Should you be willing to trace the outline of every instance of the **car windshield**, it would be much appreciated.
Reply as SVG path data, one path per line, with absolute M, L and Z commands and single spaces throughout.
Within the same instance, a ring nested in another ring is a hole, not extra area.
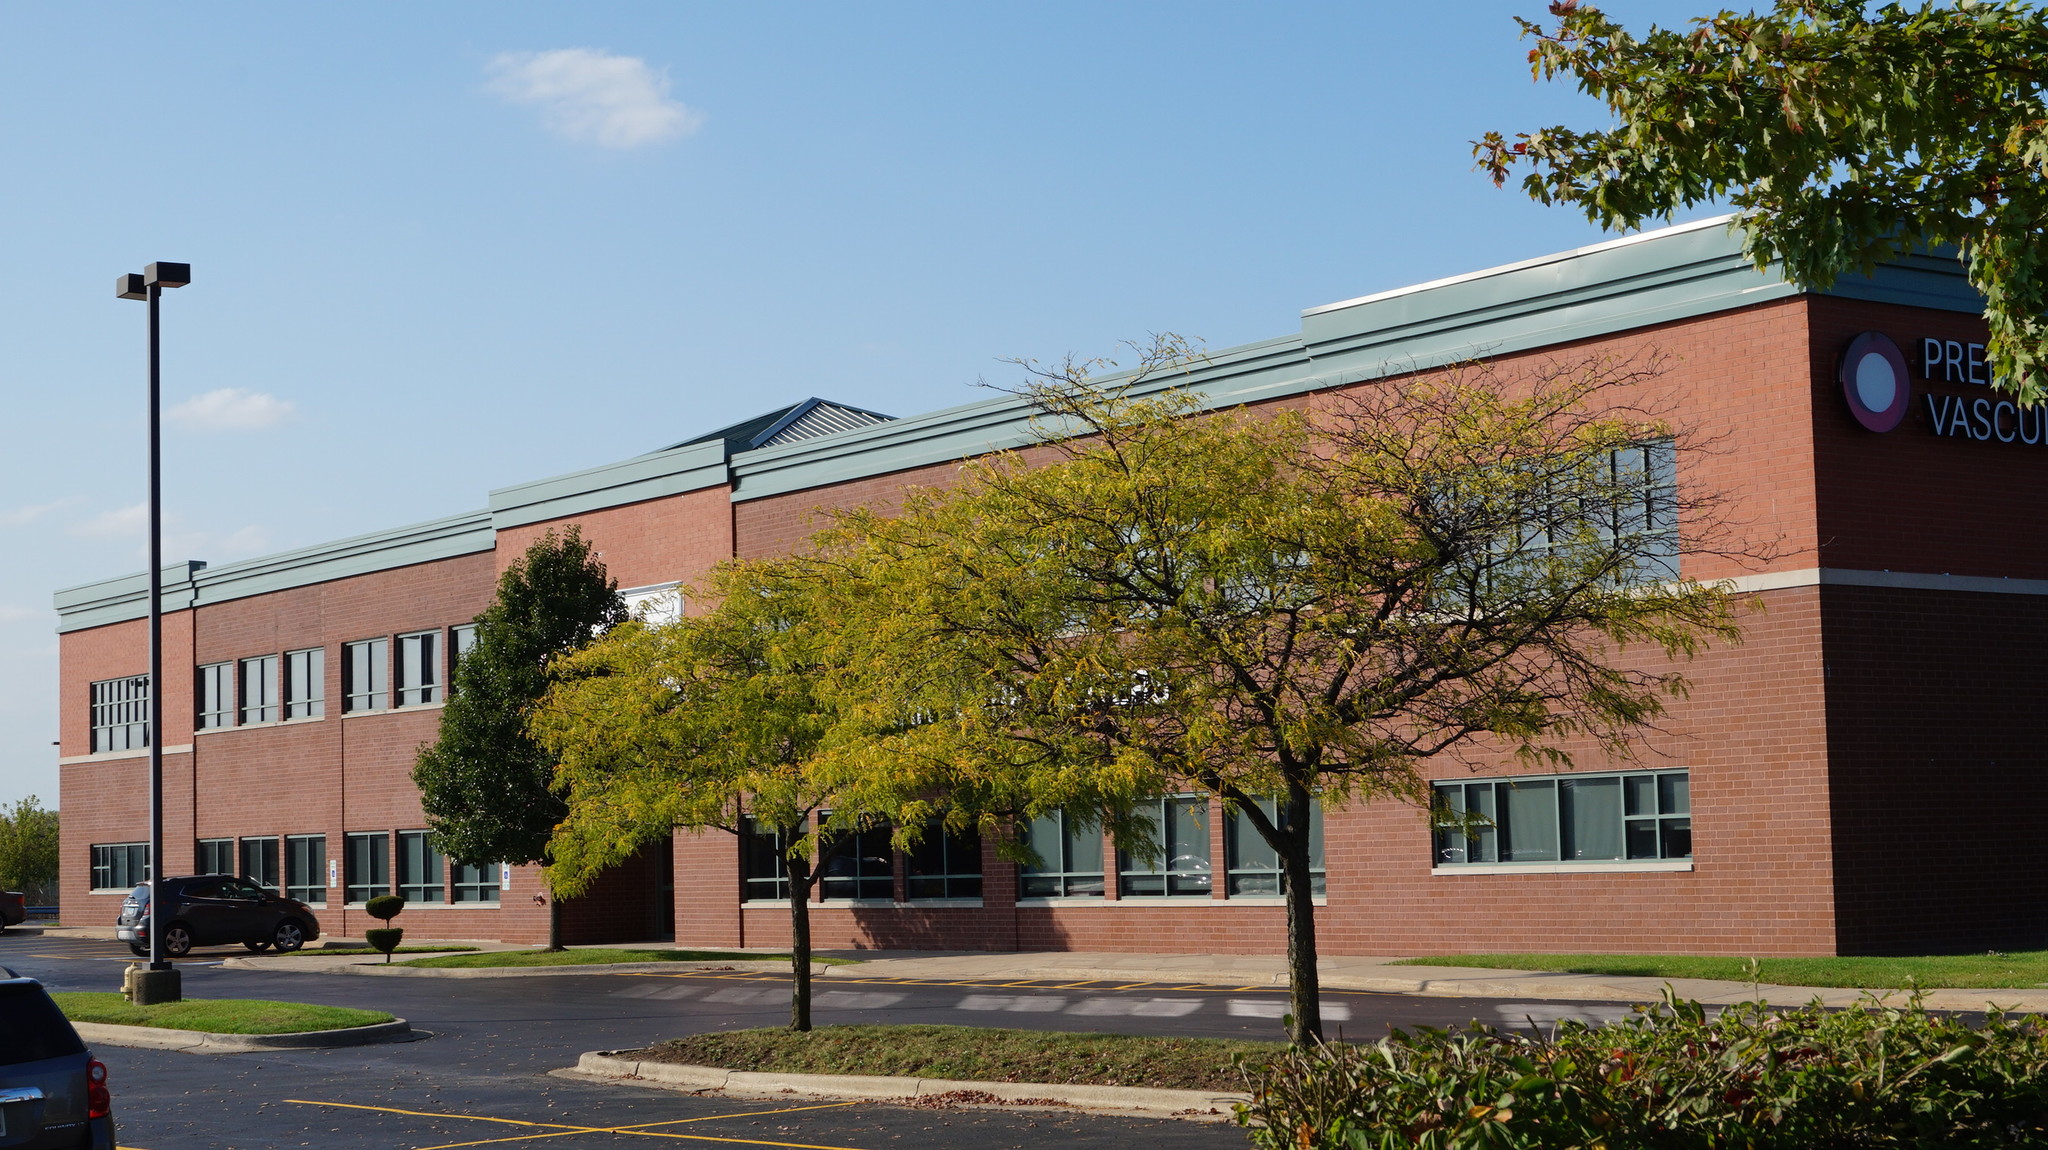
M 8 1036 L 0 1045 L 0 1065 L 12 1065 L 84 1053 L 85 1048 L 74 1029 L 39 983 L 23 980 L 0 981 L 0 1033 Z
M 128 897 L 139 903 L 146 903 L 150 896 L 150 887 L 146 884 L 136 886 Z

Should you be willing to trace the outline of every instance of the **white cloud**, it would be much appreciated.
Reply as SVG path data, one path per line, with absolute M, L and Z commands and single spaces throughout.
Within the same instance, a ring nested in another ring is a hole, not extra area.
M 0 603 L 0 624 L 7 624 L 45 617 L 50 612 L 44 611 L 38 611 L 12 604 Z
M 68 527 L 67 532 L 77 537 L 97 539 L 122 538 L 141 534 L 147 529 L 147 503 L 138 503 L 129 506 L 107 510 Z
M 262 554 L 272 549 L 267 531 L 259 525 L 247 525 L 225 533 L 186 529 L 181 515 L 167 512 L 163 542 L 163 554 L 166 564 L 194 557 L 216 563 Z M 106 511 L 70 526 L 67 532 L 78 537 L 92 539 L 126 539 L 143 537 L 147 530 L 147 505 L 141 503 Z M 146 540 L 136 553 L 137 561 L 147 566 Z
M 704 114 L 669 97 L 670 82 L 638 57 L 613 55 L 592 49 L 576 48 L 501 54 L 490 63 L 487 90 L 513 103 L 538 106 L 544 127 L 565 139 L 619 149 L 662 143 L 694 132 L 705 122 Z
M 23 526 L 34 522 L 48 514 L 79 502 L 81 498 L 73 496 L 42 504 L 22 506 L 9 511 L 0 512 L 0 526 Z
M 292 414 L 295 405 L 267 394 L 238 388 L 220 388 L 191 398 L 168 409 L 166 414 L 169 419 L 185 427 L 198 430 L 257 430 L 275 425 Z

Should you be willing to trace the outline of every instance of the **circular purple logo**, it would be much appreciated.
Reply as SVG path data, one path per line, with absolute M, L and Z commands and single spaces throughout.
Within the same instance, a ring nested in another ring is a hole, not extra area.
M 1890 432 L 1903 421 L 1910 401 L 1910 391 L 1906 361 L 1896 344 L 1885 335 L 1866 331 L 1854 338 L 1841 358 L 1839 376 L 1845 400 L 1859 424 L 1872 432 Z

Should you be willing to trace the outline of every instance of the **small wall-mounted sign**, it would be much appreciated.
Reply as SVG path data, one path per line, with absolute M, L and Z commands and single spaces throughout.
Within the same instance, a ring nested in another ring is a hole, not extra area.
M 1841 358 L 1838 376 L 1849 409 L 1860 425 L 1873 432 L 1890 432 L 1902 422 L 1910 405 L 1910 390 L 1907 364 L 1898 346 L 1886 335 L 1866 331 L 1854 338 Z

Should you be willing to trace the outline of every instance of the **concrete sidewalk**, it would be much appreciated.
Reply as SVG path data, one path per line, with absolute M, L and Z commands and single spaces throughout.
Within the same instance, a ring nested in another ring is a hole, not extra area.
M 1679 997 L 1717 1005 L 1759 1000 L 1778 1006 L 1801 1006 L 1818 998 L 1829 1006 L 1850 1006 L 1866 1000 L 1868 992 L 1854 989 L 1781 986 L 1731 981 L 1610 976 L 1457 967 L 1392 965 L 1397 957 L 1324 956 L 1318 964 L 1323 988 L 1454 997 L 1504 998 L 1557 1001 L 1658 1002 L 1667 983 Z M 1286 986 L 1285 958 L 1265 955 L 1141 954 L 1073 952 L 931 954 L 906 952 L 832 951 L 831 956 L 861 959 L 860 964 L 827 968 L 822 979 L 896 978 L 949 981 L 1026 980 L 1179 982 L 1209 985 Z M 2048 990 L 1948 990 L 1928 991 L 1925 1002 L 1930 1009 L 1977 1011 L 1992 1007 L 2021 1012 L 2048 1012 Z M 1904 1002 L 1903 992 L 1891 992 L 1886 1001 Z

